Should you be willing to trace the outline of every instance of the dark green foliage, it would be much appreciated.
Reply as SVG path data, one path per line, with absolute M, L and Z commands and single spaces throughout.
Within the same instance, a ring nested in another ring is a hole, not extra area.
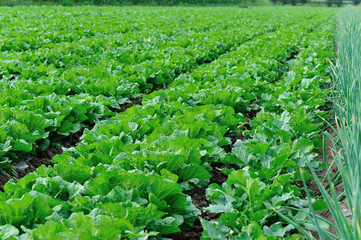
M 60 0 L 61 5 L 64 6 L 73 6 L 76 4 L 71 0 Z
M 164 6 L 164 5 L 168 6 L 183 5 L 229 5 L 231 4 L 234 5 L 239 4 L 246 1 L 242 0 L 93 0 L 92 3 L 97 4 L 103 4 L 112 3 L 122 5 L 160 5 Z
M 327 6 L 331 7 L 333 4 L 338 5 L 336 6 L 341 7 L 343 3 L 343 0 L 326 0 L 326 2 Z M 358 0 L 353 0 L 356 1 L 360 1 Z
M 18 5 L 40 5 L 57 4 L 65 6 L 82 5 L 86 4 L 87 5 L 113 5 L 118 6 L 137 5 L 160 6 L 173 6 L 198 5 L 202 6 L 207 5 L 243 5 L 249 2 L 254 3 L 256 1 L 238 0 L 0 0 L 0 6 L 3 5 L 9 6 Z

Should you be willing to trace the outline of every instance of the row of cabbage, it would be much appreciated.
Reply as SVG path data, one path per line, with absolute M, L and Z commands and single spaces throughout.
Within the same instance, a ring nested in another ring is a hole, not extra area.
M 100 120 L 114 115 L 114 109 L 120 109 L 123 104 L 150 90 L 155 90 L 173 81 L 175 77 L 196 67 L 203 62 L 212 60 L 222 53 L 231 49 L 239 44 L 302 18 L 302 11 L 298 12 L 293 19 L 278 20 L 277 14 L 283 14 L 286 10 L 274 12 L 269 9 L 248 12 L 230 9 L 222 14 L 223 8 L 213 12 L 202 9 L 186 11 L 186 9 L 168 10 L 149 8 L 130 9 L 108 8 L 105 12 L 98 8 L 60 9 L 46 7 L 25 9 L 13 8 L 6 14 L 9 25 L 3 28 L 2 57 L 0 61 L 1 92 L 0 105 L 0 155 L 2 168 L 8 167 L 11 162 L 32 153 L 46 149 L 57 135 L 66 136 Z M 134 15 L 140 15 L 139 20 L 126 21 Z M 20 43 L 28 47 L 19 48 L 15 39 L 20 39 Z M 126 16 L 124 20 L 117 15 Z M 114 30 L 119 23 L 118 31 Z M 9 48 L 9 44 L 17 47 Z M 44 25 L 37 25 L 40 21 Z
M 257 239 L 298 238 L 292 227 L 278 217 L 273 209 L 296 209 L 305 205 L 297 182 L 300 178 L 299 168 L 312 164 L 317 167 L 315 147 L 319 146 L 318 132 L 322 126 L 321 117 L 327 117 L 322 108 L 325 102 L 319 88 L 328 82 L 328 72 L 323 58 L 332 56 L 328 50 L 332 49 L 332 23 L 329 19 L 335 11 L 322 9 L 303 9 L 299 12 L 305 16 L 290 24 L 246 42 L 211 63 L 202 65 L 189 73 L 180 75 L 167 89 L 156 91 L 144 97 L 142 106 L 134 106 L 110 119 L 99 122 L 92 130 L 86 130 L 79 145 L 52 159 L 58 164 L 51 168 L 41 167 L 34 173 L 27 175 L 16 183 L 11 182 L 5 185 L 0 208 L 3 238 L 24 239 L 145 239 L 177 232 L 191 227 L 201 211 L 193 205 L 190 196 L 194 190 L 209 185 L 211 163 L 237 164 L 239 169 L 222 169 L 228 176 L 228 181 L 221 186 L 215 184 L 208 186 L 207 195 L 212 203 L 205 211 L 222 214 L 219 219 L 211 221 L 202 220 L 204 231 L 202 239 Z M 241 138 L 233 146 L 231 139 L 237 136 Z M 251 119 L 251 112 L 259 111 L 255 118 Z M 233 149 L 229 152 L 225 148 L 231 144 Z

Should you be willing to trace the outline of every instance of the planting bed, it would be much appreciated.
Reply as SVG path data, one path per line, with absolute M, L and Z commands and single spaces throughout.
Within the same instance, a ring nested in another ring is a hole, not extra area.
M 308 215 L 296 210 L 311 211 L 302 191 L 300 169 L 319 169 L 318 150 L 322 143 L 320 134 L 328 117 L 325 94 L 330 83 L 329 59 L 334 58 L 333 29 L 334 9 L 303 7 L 261 7 L 245 9 L 232 7 L 192 8 L 116 7 L 17 7 L 8 9 L 2 8 L 0 37 L 0 151 L 1 169 L 0 182 L 3 190 L 0 194 L 0 239 L 299 239 L 303 236 L 278 213 L 296 219 L 305 229 L 316 230 Z M 323 210 L 325 203 L 321 200 L 315 200 L 314 209 Z M 305 177 L 310 181 L 311 175 L 306 172 Z

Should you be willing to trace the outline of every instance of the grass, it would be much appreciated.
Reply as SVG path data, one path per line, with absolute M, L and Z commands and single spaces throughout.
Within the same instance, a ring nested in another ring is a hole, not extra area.
M 334 181 L 329 171 L 325 174 L 329 183 L 328 188 L 324 187 L 314 171 L 311 171 L 333 218 L 333 223 L 328 222 L 332 229 L 325 230 L 319 226 L 326 221 L 318 216 L 313 211 L 313 215 L 318 230 L 320 239 L 338 239 L 342 240 L 361 239 L 361 141 L 361 37 L 361 9 L 356 7 L 349 7 L 342 10 L 337 16 L 335 39 L 337 47 L 337 59 L 336 64 L 333 68 L 334 78 L 334 90 L 331 100 L 334 106 L 336 126 L 332 129 L 338 134 L 335 138 L 327 134 L 334 144 L 332 151 L 339 175 L 341 176 L 344 188 L 344 192 L 340 194 L 336 193 Z M 351 214 L 347 216 L 340 205 L 340 200 L 344 194 L 346 196 L 348 208 Z
M 314 200 L 309 189 L 305 187 L 305 191 L 311 208 L 311 213 L 301 208 L 296 210 L 302 212 L 313 218 L 315 227 L 318 233 L 318 239 L 326 240 L 352 240 L 361 239 L 361 7 L 348 7 L 339 12 L 336 19 L 335 40 L 337 47 L 337 58 L 336 65 L 332 66 L 334 79 L 332 95 L 330 99 L 334 107 L 334 114 L 335 124 L 329 124 L 331 130 L 337 134 L 334 138 L 329 132 L 324 132 L 323 148 L 326 176 L 322 177 L 318 176 L 314 169 L 310 168 L 312 174 L 323 198 L 327 205 L 329 214 L 332 216 L 332 220 L 327 220 L 313 209 Z M 309 231 L 304 229 L 296 220 L 275 210 L 279 216 L 295 227 L 308 239 L 315 239 L 314 234 Z M 326 138 L 330 139 L 332 143 L 331 153 L 334 157 L 331 166 L 327 166 L 326 151 Z M 344 209 L 339 204 L 346 196 L 347 206 L 350 214 L 345 214 Z M 336 186 L 340 179 L 341 176 L 344 189 L 342 193 L 336 192 Z M 331 169 L 334 168 L 335 163 L 337 170 L 337 174 L 331 174 Z M 303 177 L 303 182 L 306 187 L 306 181 Z M 324 178 L 328 183 L 323 183 Z

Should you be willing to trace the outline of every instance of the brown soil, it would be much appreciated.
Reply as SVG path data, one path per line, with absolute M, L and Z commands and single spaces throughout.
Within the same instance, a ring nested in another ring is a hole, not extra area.
M 330 173 L 331 177 L 335 175 L 338 171 L 337 165 L 334 161 L 334 148 L 333 150 L 334 144 L 332 139 L 326 138 L 327 145 L 325 151 L 326 156 L 327 168 L 330 168 Z M 344 214 L 347 215 L 351 214 L 349 206 L 346 197 L 339 202 L 339 204 Z M 335 221 L 330 211 L 326 211 L 319 213 L 323 218 L 332 223 L 335 224 Z M 316 185 L 313 179 L 308 185 L 308 186 L 316 195 L 320 195 L 319 190 Z M 339 195 L 344 191 L 344 186 L 341 180 L 335 187 L 336 194 Z M 337 132 L 330 127 L 327 130 L 330 135 L 334 138 L 337 138 Z M 317 174 L 322 177 L 326 176 L 327 170 L 326 168 L 321 172 Z M 325 188 L 328 184 L 327 177 L 322 183 Z M 336 231 L 333 229 L 329 229 L 330 232 L 337 235 Z M 319 156 L 319 160 L 322 162 L 324 161 L 323 156 Z M 317 233 L 314 233 L 316 239 L 320 239 Z M 330 124 L 335 125 L 334 120 Z M 351 218 L 347 218 L 351 222 Z M 319 150 L 322 152 L 322 149 Z
M 211 202 L 206 196 L 205 190 L 208 186 L 196 189 L 191 195 L 192 201 L 193 203 L 201 212 L 200 218 L 209 221 L 217 219 L 221 216 L 221 213 L 209 213 L 203 210 L 204 208 L 210 206 Z M 190 229 L 177 233 L 166 235 L 161 237 L 166 237 L 175 240 L 185 240 L 183 239 L 192 240 L 200 240 L 203 230 L 199 219 L 197 219 L 194 224 Z M 235 164 L 211 163 L 212 169 L 210 173 L 212 176 L 210 180 L 210 184 L 217 183 L 215 184 L 222 185 L 227 179 L 227 175 L 223 174 L 219 169 L 229 169 L 233 168 L 237 170 L 239 169 L 239 166 Z
M 249 120 L 250 120 L 256 117 L 257 113 L 260 112 L 261 109 L 257 109 L 255 110 L 251 110 L 245 113 L 244 114 L 245 117 Z M 256 99 L 254 100 L 250 103 L 250 107 L 251 106 L 257 105 L 255 104 L 260 101 L 260 99 Z
M 48 166 L 52 166 L 55 164 L 50 161 L 54 156 L 62 153 L 64 151 L 60 148 L 58 148 L 51 146 L 43 151 L 37 153 L 33 155 L 32 154 L 28 156 L 29 161 L 26 162 L 27 168 L 23 169 L 7 169 L 0 173 L 0 190 L 3 191 L 3 186 L 11 179 L 17 180 L 17 179 L 21 178 L 30 173 L 35 171 L 39 167 L 42 165 Z M 68 148 L 73 147 L 80 141 L 80 137 L 82 136 L 84 129 L 63 138 L 59 144 L 64 148 Z
M 255 118 L 257 114 L 260 110 L 260 109 L 256 110 L 252 110 L 244 114 L 245 117 L 249 119 L 251 119 Z
M 68 148 L 75 147 L 80 140 L 81 136 L 83 135 L 84 129 L 81 130 L 75 133 L 71 134 L 68 136 L 62 139 L 60 145 L 64 148 Z M 94 126 L 95 125 L 93 125 L 87 128 L 91 130 Z
M 282 78 L 278 78 L 274 79 L 275 80 L 271 83 L 275 84 L 275 83 L 280 81 L 281 79 Z
M 326 138 L 326 142 L 325 153 L 323 153 L 323 147 L 319 148 L 320 153 L 317 158 L 320 162 L 324 162 L 324 158 L 323 154 L 325 154 L 326 164 L 327 162 L 327 167 L 324 167 L 322 171 L 317 173 L 320 177 L 324 178 L 325 177 L 324 181 L 322 181 L 323 186 L 326 187 L 328 183 L 327 176 L 326 178 L 327 169 L 330 168 L 330 172 L 331 177 L 335 175 L 338 171 L 337 165 L 334 161 L 334 149 L 333 151 L 334 144 L 332 140 L 333 139 Z M 313 180 L 308 183 L 308 188 L 316 195 L 320 195 L 320 192 L 314 180 Z M 338 137 L 337 136 L 337 132 L 336 132 L 330 127 L 324 129 L 334 138 Z M 343 190 L 343 186 L 340 182 L 339 184 L 335 186 L 337 194 L 341 194 Z M 330 123 L 334 125 L 334 122 Z M 324 179 L 319 179 L 322 180 Z
M 58 148 L 52 147 L 51 147 L 47 149 L 41 152 L 40 152 L 34 156 L 31 156 L 31 159 L 27 164 L 29 167 L 23 170 L 16 170 L 18 175 L 17 178 L 21 178 L 25 176 L 25 175 L 34 171 L 43 164 L 47 166 L 54 166 L 54 163 L 51 162 L 51 159 L 56 155 L 60 154 L 64 151 L 63 150 Z
M 325 152 L 326 156 L 327 168 L 328 169 L 324 168 L 322 171 L 317 173 L 317 174 L 322 182 L 323 187 L 325 187 L 328 191 L 328 180 L 326 175 L 329 168 L 330 170 L 330 177 L 334 176 L 338 171 L 337 165 L 333 162 L 334 160 L 334 148 L 333 150 L 334 144 L 332 139 L 327 138 L 326 141 L 327 147 L 326 145 Z M 308 189 L 317 197 L 321 198 L 322 196 L 319 189 L 316 184 L 317 183 L 313 180 L 307 184 Z M 344 214 L 347 215 L 351 214 L 349 206 L 346 197 L 339 202 L 339 204 Z M 322 212 L 318 212 L 317 214 L 321 215 L 323 218 L 332 223 L 335 224 L 334 219 L 330 211 L 327 210 Z M 339 195 L 344 191 L 344 186 L 342 181 L 334 186 L 336 194 Z M 337 132 L 330 127 L 326 131 L 334 138 L 337 138 Z M 317 232 L 312 232 L 312 234 L 316 239 L 320 239 L 320 238 Z M 318 159 L 320 162 L 324 162 L 323 155 L 319 154 Z M 332 228 L 329 229 L 329 231 L 333 234 L 337 235 L 337 232 Z M 335 121 L 331 121 L 331 125 L 335 125 Z M 322 147 L 318 149 L 322 153 L 323 150 Z M 351 218 L 347 219 L 351 222 Z
M 288 61 L 294 59 L 299 53 L 299 51 L 297 50 L 291 53 L 291 55 L 285 60 Z
M 234 164 L 229 164 L 219 163 L 213 162 L 215 163 L 211 163 L 212 171 L 210 172 L 212 176 L 210 180 L 210 184 L 215 183 L 222 185 L 227 179 L 227 175 L 221 172 L 219 169 L 232 169 L 239 170 L 240 168 L 238 165 Z
M 193 227 L 191 229 L 182 231 L 182 232 L 171 234 L 163 236 L 161 237 L 168 238 L 175 240 L 199 240 L 201 237 L 203 230 L 202 226 L 199 219 L 197 219 L 194 223 Z
M 236 142 L 238 139 L 243 140 L 245 139 L 245 136 L 241 133 L 239 133 L 239 134 L 231 138 L 231 143 L 224 147 L 225 152 L 228 153 L 232 151 L 233 146 Z

